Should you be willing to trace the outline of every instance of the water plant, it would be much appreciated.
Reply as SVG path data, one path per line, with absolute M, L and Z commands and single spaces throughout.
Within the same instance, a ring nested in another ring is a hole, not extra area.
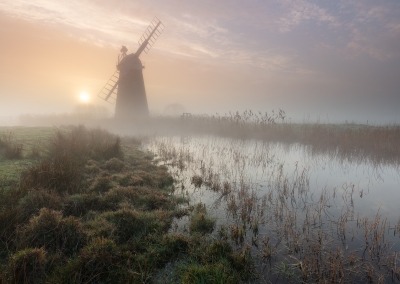
M 355 202 L 363 203 L 358 198 L 365 200 L 372 189 L 358 186 L 351 182 L 343 182 L 340 187 L 312 186 L 312 173 L 317 166 L 330 167 L 333 162 L 338 164 L 340 170 L 349 171 L 349 158 L 352 165 L 372 165 L 370 171 L 380 180 L 380 166 L 376 164 L 378 160 L 384 165 L 391 165 L 396 169 L 399 160 L 385 158 L 377 152 L 369 152 L 372 156 L 359 156 L 354 152 L 348 156 L 342 157 L 338 149 L 327 153 L 314 151 L 315 148 L 299 144 L 275 143 L 253 140 L 249 141 L 211 136 L 199 136 L 186 143 L 179 137 L 164 136 L 151 138 L 148 142 L 148 147 L 158 154 L 159 163 L 168 165 L 177 180 L 182 181 L 182 187 L 195 203 L 207 199 L 206 209 L 218 212 L 214 216 L 220 239 L 229 241 L 235 246 L 242 248 L 251 245 L 252 256 L 261 259 L 259 272 L 266 281 L 273 279 L 298 283 L 319 282 L 371 282 L 387 280 L 399 281 L 398 267 L 394 264 L 399 261 L 396 250 L 398 243 L 393 237 L 389 237 L 388 232 L 396 235 L 398 218 L 395 212 L 388 212 L 382 215 L 379 210 L 372 216 L 367 217 L 355 210 Z M 293 152 L 299 160 L 290 164 L 284 158 Z M 193 267 L 193 273 L 199 273 L 200 267 L 196 261 Z M 185 170 L 180 168 L 180 163 L 185 164 Z M 331 142 L 318 141 L 327 144 Z
M 207 216 L 207 211 L 205 205 L 201 203 L 199 203 L 195 208 L 193 214 L 192 214 L 189 226 L 191 234 L 192 233 L 196 232 L 198 233 L 205 234 L 213 232 L 213 231 L 215 227 L 215 220 L 212 219 Z

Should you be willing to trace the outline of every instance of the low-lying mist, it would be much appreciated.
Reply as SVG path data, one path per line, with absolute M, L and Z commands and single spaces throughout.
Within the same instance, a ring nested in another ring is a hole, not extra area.
M 222 115 L 197 115 L 186 113 L 178 115 L 164 114 L 152 115 L 147 118 L 139 118 L 128 120 L 114 120 L 105 108 L 88 105 L 78 107 L 71 113 L 32 115 L 28 114 L 20 116 L 16 119 L 10 120 L 8 125 L 16 125 L 28 127 L 39 126 L 48 126 L 53 127 L 73 125 L 80 125 L 105 129 L 119 135 L 132 135 L 142 137 L 158 135 L 167 136 L 178 135 L 182 136 L 207 135 L 239 139 L 254 139 L 266 142 L 276 142 L 290 144 L 297 143 L 304 146 L 309 146 L 314 153 L 329 153 L 343 159 L 367 159 L 375 163 L 385 162 L 396 163 L 400 154 L 400 147 L 397 143 L 400 139 L 400 126 L 395 124 L 379 126 L 373 125 L 348 123 L 332 124 L 318 122 L 300 123 L 293 123 L 285 112 L 281 110 L 261 113 L 249 111 L 240 112 L 232 112 Z

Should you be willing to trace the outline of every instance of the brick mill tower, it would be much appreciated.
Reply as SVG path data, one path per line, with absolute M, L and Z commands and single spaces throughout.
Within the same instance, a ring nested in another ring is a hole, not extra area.
M 144 83 L 143 72 L 144 67 L 139 57 L 143 51 L 147 53 L 156 40 L 160 35 L 165 27 L 158 18 L 154 18 L 142 36 L 139 40 L 139 48 L 135 53 L 127 54 L 128 49 L 124 46 L 120 49 L 121 53 L 118 57 L 117 69 L 103 88 L 98 96 L 110 103 L 115 103 L 115 119 L 119 120 L 128 121 L 148 117 L 149 113 L 145 87 Z

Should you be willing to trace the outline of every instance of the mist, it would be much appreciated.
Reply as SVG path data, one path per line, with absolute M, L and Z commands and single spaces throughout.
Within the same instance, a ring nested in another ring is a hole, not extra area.
M 232 0 L 116 1 L 1 0 L 0 8 L 0 283 L 191 283 L 375 283 L 399 281 L 400 220 L 397 201 L 400 197 L 400 1 L 345 0 L 331 1 L 292 0 Z
M 96 97 L 114 71 L 121 46 L 126 45 L 130 53 L 137 49 L 137 41 L 156 14 L 166 27 L 150 52 L 141 56 L 149 110 L 153 114 L 162 114 L 169 105 L 181 104 L 187 112 L 194 114 L 222 115 L 231 111 L 242 111 L 248 110 L 266 112 L 283 109 L 294 122 L 318 121 L 328 123 L 353 122 L 367 124 L 391 124 L 399 122 L 400 83 L 397 77 L 400 72 L 400 4 L 390 1 L 377 3 L 369 1 L 338 2 L 334 4 L 316 4 L 305 1 L 246 3 L 240 1 L 219 3 L 221 13 L 215 13 L 215 7 L 199 2 L 166 5 L 151 1 L 129 5 L 119 0 L 113 10 L 106 3 L 84 2 L 73 2 L 68 6 L 61 2 L 55 5 L 43 0 L 34 5 L 16 1 L 0 3 L 0 52 L 0 115 L 2 121 L 11 120 L 17 121 L 19 116 L 29 114 L 36 115 L 73 113 L 77 105 L 90 104 L 106 108 L 111 117 L 115 107 Z M 81 93 L 88 93 L 89 102 L 79 101 Z

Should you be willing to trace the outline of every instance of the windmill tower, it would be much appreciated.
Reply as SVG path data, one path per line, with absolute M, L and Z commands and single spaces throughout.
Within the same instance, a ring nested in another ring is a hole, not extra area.
M 115 102 L 115 119 L 122 120 L 148 117 L 149 113 L 147 100 L 143 76 L 143 72 L 144 67 L 139 57 L 143 51 L 147 53 L 156 40 L 160 35 L 164 29 L 164 26 L 159 19 L 155 17 L 139 40 L 139 48 L 135 53 L 127 54 L 128 49 L 124 46 L 122 46 L 121 53 L 118 57 L 117 69 L 100 92 L 98 96 L 108 102 L 113 103 Z

